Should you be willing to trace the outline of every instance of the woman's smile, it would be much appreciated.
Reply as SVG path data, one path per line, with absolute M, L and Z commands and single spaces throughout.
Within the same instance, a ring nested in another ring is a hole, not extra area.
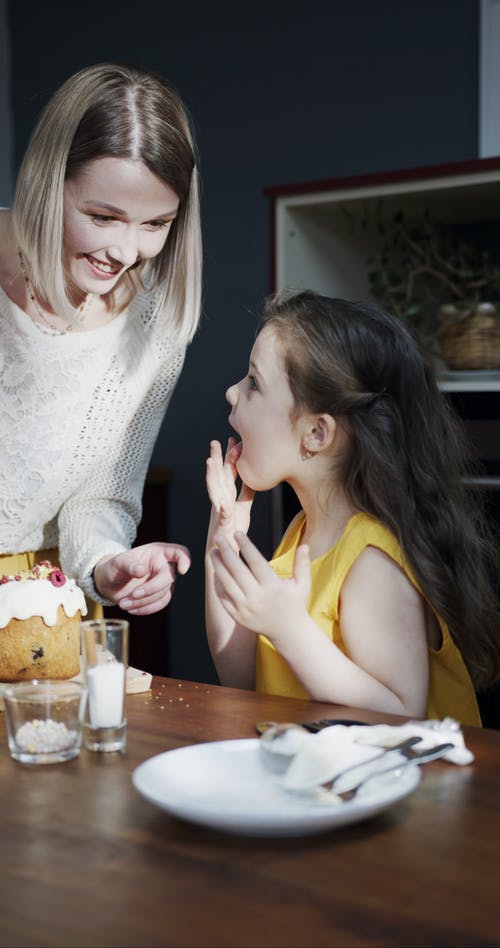
M 123 268 L 121 264 L 111 264 L 95 257 L 91 254 L 85 254 L 83 255 L 92 268 L 92 270 L 98 272 L 98 278 L 108 279 L 110 278 L 114 278 L 120 273 Z

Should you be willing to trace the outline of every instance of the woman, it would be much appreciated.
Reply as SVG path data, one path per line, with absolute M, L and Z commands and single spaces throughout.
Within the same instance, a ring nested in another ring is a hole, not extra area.
M 176 572 L 185 573 L 191 561 L 186 547 L 160 542 L 132 548 L 140 516 L 143 486 L 155 439 L 183 364 L 186 349 L 199 323 L 201 290 L 201 246 L 196 154 L 188 116 L 176 92 L 162 78 L 121 64 L 101 64 L 81 70 L 61 86 L 43 111 L 19 172 L 13 209 L 0 211 L 0 413 L 3 447 L 0 474 L 0 572 L 11 573 L 46 558 L 59 563 L 95 603 L 114 603 L 136 615 L 155 613 L 169 602 Z

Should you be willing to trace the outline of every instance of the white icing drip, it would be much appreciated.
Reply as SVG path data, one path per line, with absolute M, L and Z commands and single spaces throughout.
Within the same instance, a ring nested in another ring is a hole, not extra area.
M 23 581 L 10 581 L 0 585 L 0 628 L 4 628 L 12 618 L 23 620 L 36 616 L 41 617 L 47 626 L 52 626 L 56 625 L 58 606 L 62 606 L 67 617 L 71 619 L 79 610 L 83 616 L 87 613 L 87 609 L 83 592 L 76 584 L 75 579 L 67 579 L 65 584 L 61 586 L 55 586 L 47 579 L 30 580 Z

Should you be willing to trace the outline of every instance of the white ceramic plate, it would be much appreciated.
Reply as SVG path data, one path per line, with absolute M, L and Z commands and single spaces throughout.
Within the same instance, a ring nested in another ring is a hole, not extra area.
M 251 836 L 298 836 L 318 833 L 367 819 L 393 805 L 414 791 L 420 780 L 420 768 L 415 765 L 372 779 L 353 801 L 337 804 L 320 802 L 291 793 L 281 787 L 279 775 L 268 770 L 261 758 L 258 739 L 240 739 L 191 745 L 162 753 L 142 763 L 132 774 L 133 784 L 143 797 L 174 816 L 221 831 Z

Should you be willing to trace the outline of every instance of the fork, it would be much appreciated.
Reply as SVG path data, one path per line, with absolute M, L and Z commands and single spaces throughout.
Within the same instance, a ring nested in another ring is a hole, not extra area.
M 403 769 L 412 763 L 422 764 L 442 757 L 445 752 L 455 746 L 450 741 L 425 750 L 419 751 L 414 751 L 409 747 L 403 752 L 406 759 L 403 761 L 396 762 L 387 768 L 376 770 L 369 774 L 353 787 L 342 791 L 338 791 L 335 795 L 339 797 L 342 801 L 348 801 L 354 798 L 360 789 L 370 780 L 381 775 Z M 322 787 L 327 790 L 331 790 L 338 779 L 343 776 L 349 770 L 353 769 L 358 764 L 345 770 L 338 774 L 332 779 L 322 784 Z M 390 750 L 398 749 L 395 747 Z
M 326 789 L 331 789 L 336 782 L 347 773 L 371 763 L 393 752 L 398 752 L 406 758 L 409 762 L 419 757 L 418 751 L 413 751 L 413 747 L 423 739 L 419 736 L 414 735 L 407 738 L 397 744 L 389 746 L 379 745 L 375 745 L 381 752 L 363 760 L 350 765 L 344 769 L 322 785 Z

